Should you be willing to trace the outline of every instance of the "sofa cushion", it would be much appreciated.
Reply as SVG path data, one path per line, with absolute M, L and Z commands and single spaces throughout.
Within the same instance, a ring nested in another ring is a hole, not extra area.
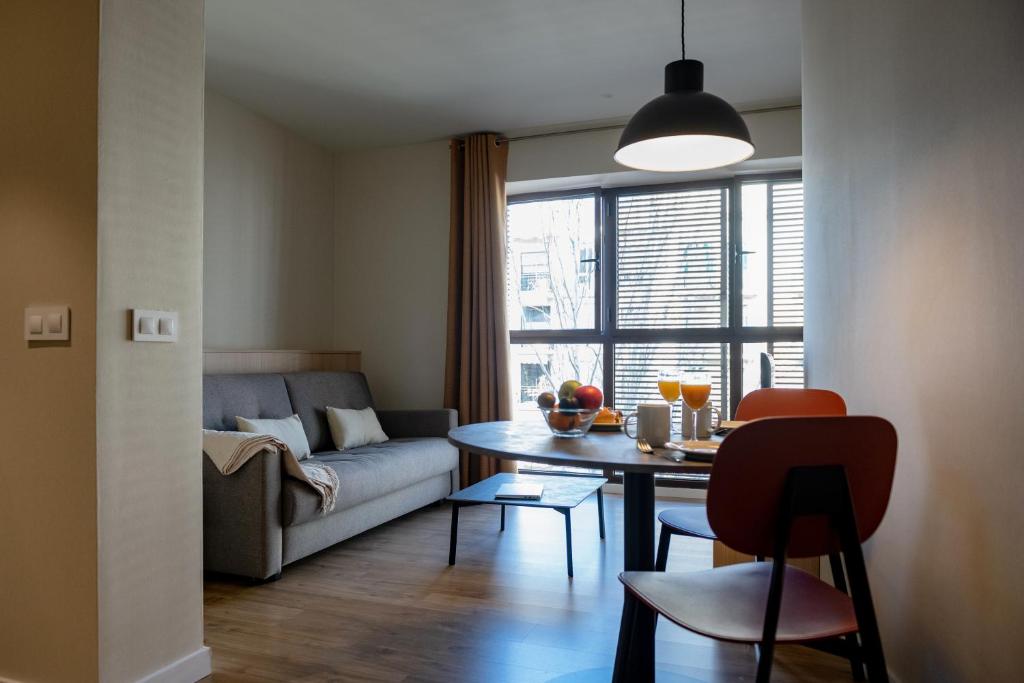
M 375 412 L 371 407 L 360 410 L 344 409 L 327 406 L 327 418 L 335 448 L 339 450 L 345 450 L 366 445 L 385 442 L 390 438 L 383 431 Z
M 283 375 L 294 411 L 300 417 L 307 435 L 310 447 L 315 455 L 318 451 L 333 451 L 334 446 L 327 420 L 325 408 L 329 405 L 337 408 L 354 409 L 361 409 L 374 406 L 365 376 L 358 372 L 302 372 Z
M 294 414 L 290 417 L 278 419 L 255 419 L 237 416 L 238 431 L 257 434 L 264 434 L 274 436 L 284 443 L 297 460 L 302 460 L 309 457 L 311 453 L 303 426 L 298 416 Z
M 367 501 L 407 487 L 458 467 L 458 451 L 443 438 L 416 438 L 412 439 L 393 439 L 386 442 L 340 451 L 314 453 L 313 460 L 326 464 L 337 472 L 340 484 L 334 514 Z M 282 498 L 283 525 L 292 526 L 319 519 L 319 497 L 307 484 L 288 478 L 283 485 Z
M 203 428 L 224 431 L 237 431 L 236 415 L 251 418 L 285 418 L 294 414 L 288 392 L 282 374 L 212 374 L 203 376 Z

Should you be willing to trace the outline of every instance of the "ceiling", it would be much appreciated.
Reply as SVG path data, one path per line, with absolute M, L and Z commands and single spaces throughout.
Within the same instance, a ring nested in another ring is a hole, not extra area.
M 506 132 L 625 117 L 661 91 L 663 64 L 679 58 L 679 3 L 674 0 L 206 0 L 207 81 L 212 88 L 316 140 L 340 149 L 426 141 L 479 130 Z M 705 61 L 705 88 L 742 109 L 798 101 L 800 96 L 800 0 L 691 0 L 687 6 L 687 56 Z

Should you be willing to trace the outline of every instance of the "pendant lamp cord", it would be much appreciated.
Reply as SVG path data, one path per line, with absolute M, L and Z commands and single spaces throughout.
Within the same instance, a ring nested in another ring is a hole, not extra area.
M 685 0 L 681 0 L 681 28 L 680 32 L 681 50 L 681 57 L 684 61 L 685 59 Z

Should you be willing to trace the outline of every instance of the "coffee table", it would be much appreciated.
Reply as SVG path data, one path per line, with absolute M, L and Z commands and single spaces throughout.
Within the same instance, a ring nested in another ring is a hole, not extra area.
M 600 538 L 605 539 L 602 485 L 608 482 L 606 478 L 565 475 L 523 475 L 508 473 L 500 473 L 457 492 L 447 498 L 452 504 L 451 532 L 449 556 L 449 565 L 455 565 L 459 509 L 466 506 L 484 504 L 496 504 L 501 506 L 500 521 L 500 530 L 505 531 L 505 506 L 512 506 L 554 509 L 563 515 L 565 524 L 567 569 L 569 578 L 573 576 L 571 525 L 571 511 L 596 491 L 597 499 Z M 544 488 L 540 500 L 495 499 L 495 494 L 502 485 L 508 483 L 521 483 L 542 484 Z
M 688 461 L 674 462 L 662 456 L 660 451 L 648 456 L 637 451 L 633 440 L 620 433 L 591 433 L 580 439 L 555 438 L 539 417 L 536 422 L 488 422 L 457 427 L 449 432 L 449 442 L 463 450 L 500 459 L 517 460 L 600 469 L 607 468 L 623 472 L 624 518 L 624 570 L 654 571 L 655 537 L 655 472 L 710 474 L 712 464 Z M 624 589 L 624 603 L 619 645 L 613 675 L 613 681 L 654 682 L 654 637 L 656 614 Z M 627 649 L 621 639 L 632 631 L 639 638 Z M 629 650 L 629 661 L 621 654 Z

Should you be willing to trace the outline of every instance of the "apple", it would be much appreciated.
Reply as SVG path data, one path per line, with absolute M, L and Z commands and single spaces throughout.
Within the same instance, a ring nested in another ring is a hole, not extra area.
M 582 384 L 576 380 L 569 380 L 564 382 L 563 382 L 558 391 L 558 396 L 560 399 L 571 398 L 576 390 Z
M 603 395 L 600 389 L 592 385 L 586 385 L 575 389 L 573 396 L 579 404 L 580 408 L 590 410 L 594 410 L 600 408 L 603 402 Z
M 538 405 L 542 408 L 553 408 L 556 403 L 556 398 L 554 394 L 550 392 L 544 392 L 538 395 L 537 400 Z

